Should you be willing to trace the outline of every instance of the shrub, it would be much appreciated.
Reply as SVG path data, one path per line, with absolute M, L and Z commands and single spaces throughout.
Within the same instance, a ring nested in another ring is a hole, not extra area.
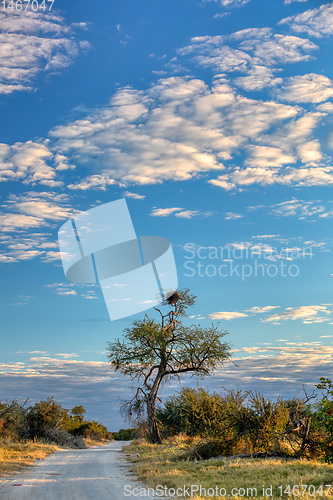
M 27 415 L 27 421 L 29 428 L 29 432 L 32 438 L 37 437 L 44 437 L 47 430 L 52 429 L 59 429 L 62 427 L 64 419 L 68 411 L 63 409 L 60 404 L 55 401 L 53 397 L 50 397 L 45 400 L 38 402 L 34 406 L 29 407 Z
M 320 383 L 315 386 L 322 391 L 322 399 L 317 403 L 314 418 L 314 425 L 318 431 L 322 430 L 322 448 L 325 460 L 330 463 L 333 462 L 333 384 L 331 380 L 323 377 L 320 377 Z
M 249 399 L 249 407 L 247 408 L 249 416 L 247 432 L 245 433 L 249 438 L 253 446 L 253 451 L 262 451 L 267 452 L 274 446 L 277 452 L 279 448 L 279 442 L 281 433 L 284 431 L 289 420 L 288 417 L 288 410 L 283 400 L 279 398 L 275 403 L 267 399 L 256 391 L 255 393 L 250 392 Z
M 45 440 L 48 442 L 54 442 L 59 445 L 81 448 L 85 447 L 83 437 L 89 437 L 93 439 L 111 439 L 111 435 L 104 426 L 95 421 L 92 422 L 83 420 L 86 410 L 80 405 L 75 406 L 70 410 L 65 409 L 52 397 L 48 397 L 47 399 L 39 401 L 27 408 L 28 399 L 22 404 L 15 400 L 12 401 L 0 402 L 0 438 L 4 439 L 17 441 L 22 439 Z
M 274 403 L 263 397 L 260 393 L 237 390 L 226 391 L 221 395 L 215 393 L 211 394 L 203 389 L 183 388 L 179 393 L 166 401 L 164 408 L 159 410 L 158 417 L 164 435 L 172 435 L 182 432 L 190 436 L 209 437 L 207 443 L 194 450 L 194 454 L 213 456 L 215 452 L 228 454 L 237 452 L 256 452 L 261 451 L 266 452 L 272 449 L 279 450 L 279 436 L 284 430 L 288 421 L 288 409 L 281 399 Z
M 164 435 L 174 435 L 182 432 L 190 436 L 200 435 L 205 436 L 218 433 L 222 434 L 225 427 L 224 419 L 226 408 L 225 402 L 221 396 L 215 393 L 211 394 L 202 388 L 196 389 L 185 387 L 178 394 L 169 398 L 166 402 L 164 408 L 157 411 L 157 418 L 161 425 Z
M 112 432 L 112 437 L 114 440 L 121 441 L 128 441 L 137 438 L 140 433 L 139 429 L 137 428 L 131 428 L 129 429 L 120 429 L 120 430 L 116 432 Z
M 27 411 L 25 407 L 27 400 L 22 404 L 15 400 L 11 400 L 13 401 L 0 402 L 0 436 L 7 439 L 19 440 L 28 437 L 28 426 L 26 418 Z
M 80 425 L 71 431 L 73 435 L 88 437 L 92 439 L 100 440 L 109 439 L 109 434 L 107 428 L 101 424 L 95 421 L 90 422 L 85 422 Z
M 64 446 L 74 448 L 83 449 L 87 448 L 81 436 L 74 436 L 70 434 L 66 431 L 58 429 L 47 429 L 45 432 L 45 437 L 49 443 L 54 443 L 60 446 Z

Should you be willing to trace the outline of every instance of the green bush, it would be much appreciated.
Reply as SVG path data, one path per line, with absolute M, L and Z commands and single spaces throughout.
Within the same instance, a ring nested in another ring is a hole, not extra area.
M 116 432 L 112 432 L 112 438 L 113 440 L 122 441 L 129 441 L 134 439 L 137 438 L 138 434 L 138 429 L 136 428 L 132 428 L 128 429 L 120 429 L 120 430 Z
M 80 448 L 85 448 L 83 437 L 89 437 L 93 439 L 111 439 L 110 434 L 104 426 L 95 421 L 91 422 L 83 419 L 86 411 L 81 405 L 74 406 L 71 410 L 64 409 L 52 396 L 27 407 L 28 400 L 21 404 L 15 400 L 12 401 L 0 402 L 0 438 L 15 441 L 30 439 L 53 442 L 59 445 Z
M 226 391 L 220 395 L 215 392 L 211 394 L 205 389 L 184 388 L 176 395 L 168 398 L 163 408 L 159 409 L 157 416 L 164 436 L 168 436 L 181 433 L 191 436 L 207 437 L 206 443 L 198 445 L 193 451 L 193 455 L 208 456 L 214 456 L 214 453 L 221 454 L 229 454 L 246 452 L 251 453 L 255 452 L 280 451 L 281 436 L 289 421 L 288 408 L 280 398 L 277 402 L 272 402 L 256 392 L 236 390 Z
M 90 422 L 84 422 L 77 427 L 71 431 L 73 435 L 79 436 L 88 437 L 92 439 L 100 440 L 109 439 L 109 433 L 106 427 L 95 421 Z
M 279 448 L 279 437 L 284 430 L 285 430 L 289 420 L 288 415 L 288 410 L 283 400 L 279 398 L 275 403 L 267 399 L 256 391 L 255 393 L 249 393 L 249 406 L 246 408 L 249 416 L 245 434 L 249 437 L 253 447 L 253 451 L 259 451 L 268 452 L 273 446 L 277 452 Z
M 22 404 L 15 400 L 11 400 L 13 401 L 0 402 L 0 436 L 3 438 L 17 440 L 23 439 L 28 437 L 28 426 L 26 418 L 27 411 L 26 406 L 27 401 Z
M 206 436 L 218 433 L 222 435 L 225 430 L 225 423 L 224 419 L 227 408 L 222 396 L 215 393 L 211 394 L 202 388 L 196 389 L 186 387 L 181 389 L 179 393 L 169 398 L 166 402 L 163 409 L 157 410 L 157 418 L 161 425 L 163 434 L 168 436 L 180 433 L 184 433 L 189 436 L 193 436 L 197 435 Z
M 63 409 L 60 404 L 55 401 L 53 397 L 50 397 L 45 400 L 36 403 L 28 409 L 27 416 L 27 421 L 29 429 L 29 432 L 32 438 L 38 437 L 36 438 L 44 437 L 47 430 L 52 429 L 62 429 L 66 415 L 68 418 L 68 411 Z
M 331 380 L 323 377 L 320 377 L 320 383 L 315 386 L 322 391 L 322 398 L 316 405 L 316 411 L 314 417 L 314 425 L 318 431 L 323 431 L 322 440 L 322 447 L 324 454 L 325 460 L 331 464 L 333 461 L 333 384 Z

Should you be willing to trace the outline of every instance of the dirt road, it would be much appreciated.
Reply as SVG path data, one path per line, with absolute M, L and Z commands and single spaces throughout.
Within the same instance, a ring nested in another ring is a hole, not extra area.
M 127 498 L 140 498 L 137 492 L 132 489 L 146 486 L 136 481 L 136 477 L 129 473 L 129 467 L 124 459 L 124 455 L 121 449 L 125 442 L 115 441 L 107 445 L 80 450 L 61 450 L 21 472 L 0 483 L 0 500 L 123 500 Z

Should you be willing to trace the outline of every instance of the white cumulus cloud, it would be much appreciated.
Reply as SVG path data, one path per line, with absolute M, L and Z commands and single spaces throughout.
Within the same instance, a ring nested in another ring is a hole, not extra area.
M 74 35 L 78 28 L 86 28 L 86 23 L 67 25 L 62 17 L 52 12 L 35 12 L 30 9 L 19 11 L 15 9 L 7 9 L 0 12 L 0 94 L 9 94 L 15 91 L 29 90 L 33 89 L 33 82 L 38 74 L 45 71 L 50 72 L 57 71 L 70 65 L 81 51 L 89 47 L 89 42 L 75 40 Z
M 278 97 L 289 102 L 302 103 L 319 103 L 327 100 L 333 96 L 333 82 L 326 76 L 313 73 L 299 76 L 290 77 L 277 93 Z
M 333 34 L 333 7 L 332 3 L 327 3 L 317 8 L 308 10 L 302 13 L 282 19 L 279 24 L 289 24 L 293 30 L 299 33 L 306 33 L 311 36 L 318 37 L 329 36 Z

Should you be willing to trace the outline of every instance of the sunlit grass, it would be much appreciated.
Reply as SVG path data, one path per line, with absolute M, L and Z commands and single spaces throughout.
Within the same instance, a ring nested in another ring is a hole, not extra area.
M 11 473 L 21 470 L 24 467 L 31 465 L 34 461 L 43 459 L 50 454 L 55 452 L 58 448 L 57 446 L 48 444 L 31 442 L 23 443 L 13 443 L 9 442 L 1 443 L 0 441 L 0 475 Z
M 93 439 L 89 437 L 85 438 L 84 439 L 84 443 L 87 447 L 100 446 L 110 443 L 110 441 L 109 440 L 101 439 Z
M 272 486 L 273 495 L 269 498 L 281 499 L 278 487 L 282 485 L 284 491 L 288 484 L 291 489 L 291 495 L 283 494 L 282 498 L 296 498 L 292 494 L 293 485 L 314 485 L 317 492 L 320 485 L 333 484 L 333 465 L 315 460 L 284 460 L 279 458 L 210 460 L 197 462 L 188 460 L 180 459 L 184 452 L 189 450 L 198 442 L 198 438 L 167 438 L 162 445 L 152 445 L 145 442 L 133 442 L 124 448 L 129 460 L 133 463 L 133 471 L 150 487 L 161 485 L 174 489 L 198 485 L 205 489 L 218 487 L 218 489 L 225 488 L 230 498 L 241 498 L 230 495 L 234 488 L 244 488 L 246 494 L 241 494 L 242 498 L 263 498 L 263 484 L 266 488 Z M 310 495 L 305 491 L 302 496 L 302 487 L 298 496 L 303 499 L 316 498 L 333 498 L 333 485 L 331 490 L 328 494 L 328 489 L 323 486 L 323 494 Z M 205 498 L 225 498 L 220 496 L 207 496 L 192 496 L 197 500 Z M 257 496 L 251 495 L 250 488 L 257 488 Z M 137 452 L 141 457 L 132 458 Z M 315 493 L 312 488 L 310 493 Z M 249 488 L 249 494 L 246 493 Z
M 17 442 L 0 442 L 0 476 L 13 473 L 19 471 L 23 468 L 33 464 L 37 460 L 41 460 L 45 458 L 63 447 L 56 445 L 30 441 L 25 443 Z M 110 442 L 105 440 L 98 440 L 85 437 L 84 442 L 87 447 L 100 446 Z

